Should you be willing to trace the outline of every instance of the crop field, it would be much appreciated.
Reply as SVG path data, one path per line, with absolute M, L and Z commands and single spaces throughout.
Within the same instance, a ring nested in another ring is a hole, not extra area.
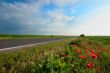
M 110 45 L 110 37 L 104 36 L 87 36 L 89 37 L 85 37 L 69 38 L 62 41 L 55 42 L 39 45 L 32 48 L 20 49 L 21 50 L 8 51 L 0 52 L 0 73 L 110 73 Z
M 105 45 L 106 45 L 110 44 L 110 36 L 96 36 L 90 37 L 90 36 L 86 38 L 88 38 L 92 40 L 100 42 L 104 44 Z

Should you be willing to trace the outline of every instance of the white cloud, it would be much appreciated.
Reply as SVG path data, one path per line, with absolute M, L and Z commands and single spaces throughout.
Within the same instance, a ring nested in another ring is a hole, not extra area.
M 68 22 L 75 20 L 77 18 L 74 16 L 68 16 L 64 14 L 62 10 L 57 10 L 53 12 L 53 11 L 48 12 L 48 16 L 52 18 L 51 19 L 49 23 L 47 24 L 46 25 L 45 30 L 44 28 L 40 29 L 40 30 L 44 32 L 48 32 L 52 34 L 56 33 L 55 32 L 60 35 L 61 34 L 65 35 L 65 34 L 70 32 L 70 30 L 71 26 L 69 26 Z M 68 25 L 69 27 L 67 27 Z M 52 32 L 54 33 L 51 33 Z
M 75 4 L 80 0 L 52 0 L 53 2 L 57 4 L 57 5 L 61 7 L 65 4 L 68 3 Z
M 8 29 L 7 30 L 8 33 L 9 31 L 8 28 L 5 26 L 10 26 L 10 29 L 13 29 L 10 33 L 12 32 L 13 33 L 12 31 L 14 31 L 15 34 L 16 32 L 16 31 L 20 33 L 20 32 L 23 33 L 27 33 L 31 34 L 29 33 L 36 34 L 45 34 L 43 33 L 48 34 L 48 33 L 55 34 L 64 34 L 70 31 L 71 30 L 66 27 L 66 23 L 75 19 L 75 17 L 73 16 L 69 16 L 65 15 L 62 8 L 61 7 L 62 6 L 68 2 L 72 2 L 74 4 L 79 0 L 52 0 L 53 4 L 54 3 L 60 7 L 57 9 L 58 10 L 47 12 L 49 13 L 45 13 L 41 11 L 41 7 L 46 4 L 51 3 L 51 1 L 51 0 L 39 0 L 35 1 L 37 0 L 33 1 L 29 3 L 16 2 L 12 3 L 0 3 L 0 18 L 1 16 L 0 20 L 1 22 L 0 26 L 0 30 L 2 27 L 4 28 L 1 30 L 0 31 L 4 31 L 3 29 Z M 15 29 L 16 27 L 20 29 L 19 30 L 17 29 L 17 30 L 12 28 L 11 26 L 14 26 Z M 74 8 L 73 6 L 73 11 L 75 11 Z M 11 22 L 10 24 L 8 23 Z
M 68 3 L 75 4 L 79 2 L 81 0 L 37 0 L 43 3 L 48 3 L 46 4 L 53 3 L 58 6 L 61 7 L 62 7 L 66 4 Z
M 73 31 L 76 33 L 74 34 L 79 34 L 84 33 L 88 35 L 110 35 L 110 5 L 105 5 L 107 6 L 103 6 L 98 9 L 97 9 L 89 14 L 85 17 L 84 21 L 80 22 L 80 25 L 79 23 L 76 27 L 75 26 Z

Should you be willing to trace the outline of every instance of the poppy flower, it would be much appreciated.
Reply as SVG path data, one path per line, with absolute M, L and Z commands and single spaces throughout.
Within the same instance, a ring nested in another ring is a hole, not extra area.
M 97 55 L 93 53 L 92 52 L 91 57 L 94 59 L 98 58 L 97 57 Z
M 87 68 L 92 69 L 94 66 L 93 62 L 89 62 L 86 66 Z
M 80 55 L 79 58 L 81 58 L 85 60 L 87 60 L 87 57 L 86 57 L 82 55 Z
M 89 58 L 85 57 L 82 59 L 86 60 Z
M 80 55 L 79 58 L 84 58 L 84 56 L 82 55 Z
M 92 48 L 91 53 L 95 53 L 95 50 L 93 49 Z
M 80 49 L 76 49 L 76 53 L 81 53 L 81 50 Z
M 86 49 L 85 51 L 88 55 L 90 49 Z

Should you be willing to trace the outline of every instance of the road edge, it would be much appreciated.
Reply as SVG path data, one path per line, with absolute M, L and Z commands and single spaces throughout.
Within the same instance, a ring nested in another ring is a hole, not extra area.
M 13 47 L 6 48 L 0 49 L 0 53 L 2 51 L 14 50 L 17 49 L 30 48 L 34 46 L 41 45 L 39 44 L 44 44 L 54 42 L 63 40 L 65 39 L 59 39 L 61 40 L 57 40 L 45 42 L 32 44 L 25 45 Z

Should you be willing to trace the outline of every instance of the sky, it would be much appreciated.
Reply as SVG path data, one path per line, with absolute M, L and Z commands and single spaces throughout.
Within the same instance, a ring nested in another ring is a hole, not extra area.
M 82 34 L 89 35 L 110 35 L 110 27 L 109 29 L 110 23 L 110 0 L 0 0 L 0 34 L 24 34 L 43 35 L 78 35 Z

